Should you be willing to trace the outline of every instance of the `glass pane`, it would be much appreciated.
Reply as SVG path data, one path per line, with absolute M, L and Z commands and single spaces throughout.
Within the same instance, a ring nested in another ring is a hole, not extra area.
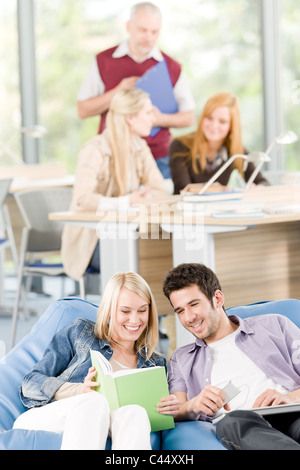
M 240 99 L 244 141 L 246 148 L 250 151 L 262 149 L 263 141 L 263 110 L 260 32 L 260 15 L 259 0 L 189 0 L 187 9 L 181 0 L 167 0 L 168 10 L 165 15 L 162 34 L 162 45 L 167 53 L 178 59 L 183 65 L 189 79 L 197 106 L 198 117 L 206 100 L 212 95 L 220 91 L 230 91 Z
M 219 91 L 231 91 L 239 97 L 241 105 L 245 148 L 251 150 L 261 150 L 263 139 L 263 117 L 261 61 L 259 29 L 260 25 L 259 0 L 189 0 L 187 9 L 181 0 L 167 0 L 158 3 L 163 12 L 163 24 L 159 45 L 164 51 L 182 63 L 194 95 L 197 106 L 198 117 L 206 100 L 213 94 Z M 40 122 L 48 128 L 49 134 L 43 141 L 42 160 L 57 159 L 66 161 L 70 170 L 74 169 L 79 148 L 90 137 L 96 134 L 99 118 L 89 118 L 82 121 L 77 117 L 76 96 L 90 64 L 95 55 L 102 50 L 115 45 L 127 36 L 125 24 L 127 20 L 130 6 L 136 1 L 125 2 L 120 0 L 39 0 L 35 2 L 36 8 L 36 20 L 37 54 L 40 103 Z M 182 130 L 173 131 L 174 135 L 188 131 Z
M 21 156 L 21 136 L 19 130 L 21 123 L 18 61 L 17 11 L 17 4 L 16 0 L 0 0 L 0 96 L 0 105 L 1 109 L 0 118 L 0 165 L 10 165 L 19 163 Z M 4 148 L 1 144 L 5 144 L 8 148 Z
M 284 119 L 284 128 L 293 130 L 300 139 L 300 122 L 299 118 L 300 106 L 300 31 L 299 27 L 300 19 L 299 0 L 285 0 L 281 2 L 281 27 L 282 59 L 283 63 L 282 72 L 282 80 Z M 285 146 L 286 164 L 286 169 L 291 170 L 300 170 L 300 141 L 293 144 Z
M 58 160 L 66 163 L 70 172 L 74 171 L 79 150 L 85 141 L 97 133 L 99 121 L 98 117 L 81 120 L 77 117 L 76 99 L 79 88 L 84 78 L 90 63 L 97 52 L 118 42 L 125 33 L 125 26 L 119 24 L 124 2 L 117 1 L 113 3 L 105 0 L 37 0 L 35 4 L 36 26 L 36 50 L 39 91 L 39 109 L 40 123 L 48 128 L 48 134 L 42 141 L 41 161 Z

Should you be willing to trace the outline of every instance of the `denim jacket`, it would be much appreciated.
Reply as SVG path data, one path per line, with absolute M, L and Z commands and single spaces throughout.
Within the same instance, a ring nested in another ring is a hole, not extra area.
M 45 405 L 55 400 L 54 396 L 58 389 L 66 382 L 77 383 L 82 383 L 92 365 L 90 355 L 90 349 L 96 350 L 102 353 L 108 361 L 113 356 L 113 350 L 108 342 L 97 338 L 94 333 L 94 329 L 95 323 L 82 318 L 78 318 L 56 333 L 45 352 L 43 357 L 24 378 L 20 392 L 20 397 L 23 404 L 28 408 Z M 164 357 L 154 352 L 148 361 L 143 354 L 138 354 L 138 359 L 137 368 L 141 368 L 157 366 L 166 366 L 166 361 Z

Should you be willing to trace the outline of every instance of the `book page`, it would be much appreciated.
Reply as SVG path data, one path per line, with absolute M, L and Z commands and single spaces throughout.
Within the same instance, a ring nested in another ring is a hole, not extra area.
M 142 372 L 146 372 L 151 370 L 152 369 L 162 368 L 162 366 L 154 366 L 156 367 L 147 368 L 143 368 L 129 369 L 119 370 L 113 373 L 113 377 L 116 377 L 130 374 Z
M 91 350 L 91 354 L 93 358 L 97 361 L 104 375 L 112 375 L 112 369 L 111 365 L 107 359 L 98 351 L 94 350 Z

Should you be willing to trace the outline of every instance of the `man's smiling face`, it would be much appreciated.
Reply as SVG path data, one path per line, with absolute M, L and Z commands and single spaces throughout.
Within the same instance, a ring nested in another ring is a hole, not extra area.
M 225 311 L 223 309 L 224 298 L 221 291 L 216 291 L 212 303 L 210 301 L 202 292 L 196 284 L 194 284 L 179 290 L 173 291 L 170 295 L 170 300 L 174 308 L 174 312 L 177 314 L 181 324 L 197 338 L 205 340 L 207 343 L 215 341 L 218 339 L 218 334 L 222 329 L 222 324 Z

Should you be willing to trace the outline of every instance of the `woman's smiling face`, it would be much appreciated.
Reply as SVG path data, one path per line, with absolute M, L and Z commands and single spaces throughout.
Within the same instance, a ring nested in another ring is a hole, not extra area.
M 222 144 L 226 138 L 231 128 L 231 120 L 230 111 L 227 106 L 222 106 L 215 108 L 211 114 L 203 119 L 202 129 L 205 136 L 208 142 L 216 142 Z
M 122 287 L 119 294 L 115 319 L 114 326 L 113 339 L 119 343 L 124 345 L 128 342 L 135 342 L 147 327 L 149 318 L 149 304 L 141 297 L 136 293 L 124 287 Z

